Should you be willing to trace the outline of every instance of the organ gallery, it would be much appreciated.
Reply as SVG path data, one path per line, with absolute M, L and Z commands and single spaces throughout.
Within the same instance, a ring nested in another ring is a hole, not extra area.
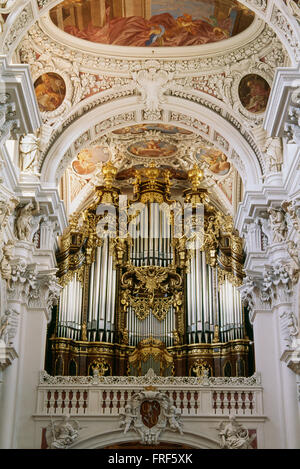
M 161 376 L 201 376 L 205 371 L 211 376 L 244 376 L 248 375 L 250 346 L 246 328 L 245 312 L 238 289 L 243 279 L 243 243 L 233 225 L 232 218 L 225 215 L 212 204 L 206 190 L 200 187 L 204 172 L 196 165 L 187 173 L 187 189 L 175 199 L 172 198 L 171 171 L 158 168 L 153 162 L 143 169 L 136 170 L 131 198 L 123 197 L 116 184 L 117 169 L 110 163 L 103 165 L 104 185 L 96 188 L 95 202 L 83 211 L 72 215 L 69 228 L 62 236 L 58 254 L 59 276 L 62 289 L 50 339 L 52 371 L 56 374 L 92 375 L 94 369 L 105 375 L 144 375 L 151 368 Z
M 203 449 L 300 449 L 300 131 L 300 9 L 299 0 L 0 0 L 0 449 L 85 449 L 110 450 L 98 453 L 101 465 L 111 462 L 182 462 L 181 455 L 192 456 L 193 464 L 202 463 Z M 130 456 L 140 449 L 147 450 L 140 457 Z

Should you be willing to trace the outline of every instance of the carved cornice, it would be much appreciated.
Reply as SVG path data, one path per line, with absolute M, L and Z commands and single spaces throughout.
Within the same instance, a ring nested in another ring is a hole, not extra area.
M 0 134 L 0 143 L 9 138 L 15 139 L 17 135 L 34 132 L 41 122 L 28 66 L 19 64 L 17 65 L 9 65 L 5 56 L 0 56 L 0 125 L 1 129 Z

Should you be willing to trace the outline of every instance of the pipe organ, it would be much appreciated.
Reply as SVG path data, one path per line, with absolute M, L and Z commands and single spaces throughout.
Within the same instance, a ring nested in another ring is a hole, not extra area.
M 249 339 L 246 334 L 244 310 L 238 288 L 243 278 L 243 256 L 242 241 L 234 228 L 231 217 L 223 214 L 211 203 L 206 190 L 201 187 L 204 172 L 196 166 L 188 172 L 190 187 L 179 197 L 172 199 L 170 171 L 158 168 L 152 163 L 146 168 L 136 170 L 132 199 L 128 201 L 115 184 L 116 169 L 109 161 L 103 168 L 104 185 L 97 188 L 95 201 L 85 210 L 72 216 L 68 228 L 61 238 L 57 257 L 59 268 L 58 274 L 62 288 L 59 304 L 54 316 L 55 332 L 50 338 L 52 373 L 57 374 L 62 368 L 67 375 L 71 370 L 84 376 L 94 370 L 101 374 L 109 373 L 117 375 L 144 374 L 152 367 L 160 375 L 173 374 L 179 376 L 204 374 L 236 376 L 248 374 Z

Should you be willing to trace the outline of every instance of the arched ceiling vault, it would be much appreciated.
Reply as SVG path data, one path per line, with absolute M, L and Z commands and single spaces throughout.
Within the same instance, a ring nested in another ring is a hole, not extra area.
M 249 27 L 234 37 L 218 42 L 189 47 L 136 47 L 114 46 L 92 43 L 69 35 L 55 26 L 50 19 L 49 10 L 59 4 L 59 0 L 32 0 L 19 4 L 17 0 L 15 10 L 8 16 L 2 37 L 2 49 L 12 60 L 29 64 L 33 82 L 37 82 L 45 74 L 57 74 L 64 85 L 65 93 L 63 101 L 54 110 L 41 113 L 43 123 L 39 134 L 42 152 L 40 162 L 41 181 L 56 186 L 65 170 L 80 150 L 92 145 L 107 133 L 125 126 L 146 123 L 169 124 L 187 129 L 216 149 L 222 151 L 229 161 L 239 172 L 246 190 L 254 190 L 260 184 L 265 172 L 265 164 L 262 150 L 266 135 L 263 129 L 264 110 L 250 113 L 243 104 L 240 89 L 241 83 L 249 76 L 258 76 L 271 88 L 276 68 L 295 64 L 299 58 L 300 34 L 296 19 L 291 21 L 285 4 L 280 0 L 243 0 L 239 2 L 257 14 Z
M 238 170 L 247 188 L 254 188 L 259 182 L 262 171 L 263 160 L 259 160 L 252 147 L 234 126 L 223 117 L 200 104 L 191 102 L 177 97 L 168 96 L 160 120 L 156 119 L 154 122 L 180 126 L 201 136 L 213 146 L 222 150 Z M 96 140 L 110 131 L 126 126 L 149 121 L 142 119 L 143 105 L 136 96 L 116 100 L 97 107 L 84 114 L 66 128 L 52 144 L 44 159 L 41 169 L 41 179 L 50 182 L 57 182 L 64 171 L 80 150 L 90 145 Z
M 31 28 L 17 50 L 20 61 L 30 64 L 33 81 L 37 80 L 43 73 L 59 73 L 66 86 L 66 95 L 62 104 L 53 112 L 42 112 L 43 124 L 42 132 L 43 150 L 41 161 L 41 169 L 43 180 L 56 182 L 67 164 L 82 147 L 108 129 L 128 122 L 135 123 L 149 122 L 182 123 L 209 140 L 211 144 L 223 151 L 238 169 L 246 187 L 253 187 L 259 182 L 264 170 L 264 162 L 259 145 L 258 134 L 262 128 L 263 114 L 252 114 L 244 108 L 239 98 L 239 82 L 249 74 L 259 74 L 271 88 L 275 67 L 287 64 L 289 59 L 284 48 L 270 28 L 257 18 L 250 27 L 239 35 L 238 43 L 235 36 L 226 40 L 226 50 L 220 42 L 201 46 L 173 48 L 171 57 L 141 57 L 140 48 L 105 46 L 75 38 L 72 48 L 66 39 L 69 35 L 61 31 L 48 18 L 44 18 Z M 130 57 L 120 54 L 125 48 Z M 148 87 L 149 77 L 155 89 Z M 145 55 L 149 55 L 148 48 L 142 48 Z M 110 55 L 112 47 L 116 55 Z M 183 57 L 183 51 L 190 51 Z
M 288 52 L 291 61 L 291 65 L 294 66 L 298 63 L 300 56 L 300 33 L 297 21 L 290 18 L 290 11 L 287 5 L 281 0 L 239 0 L 241 4 L 245 5 L 248 9 L 253 11 L 256 15 L 269 25 L 285 46 Z M 61 0 L 27 0 L 15 3 L 11 13 L 7 19 L 0 45 L 4 53 L 8 55 L 8 58 L 12 58 L 17 47 L 23 39 L 29 29 L 52 8 L 61 2 Z

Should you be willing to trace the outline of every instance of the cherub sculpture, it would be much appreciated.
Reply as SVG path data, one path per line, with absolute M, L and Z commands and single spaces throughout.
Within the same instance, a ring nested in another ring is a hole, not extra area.
M 51 421 L 51 424 L 47 427 L 46 434 L 46 438 L 49 449 L 67 449 L 78 437 L 78 433 L 80 429 L 78 421 L 74 419 L 70 420 L 70 416 L 66 414 L 61 422 L 55 422 Z

